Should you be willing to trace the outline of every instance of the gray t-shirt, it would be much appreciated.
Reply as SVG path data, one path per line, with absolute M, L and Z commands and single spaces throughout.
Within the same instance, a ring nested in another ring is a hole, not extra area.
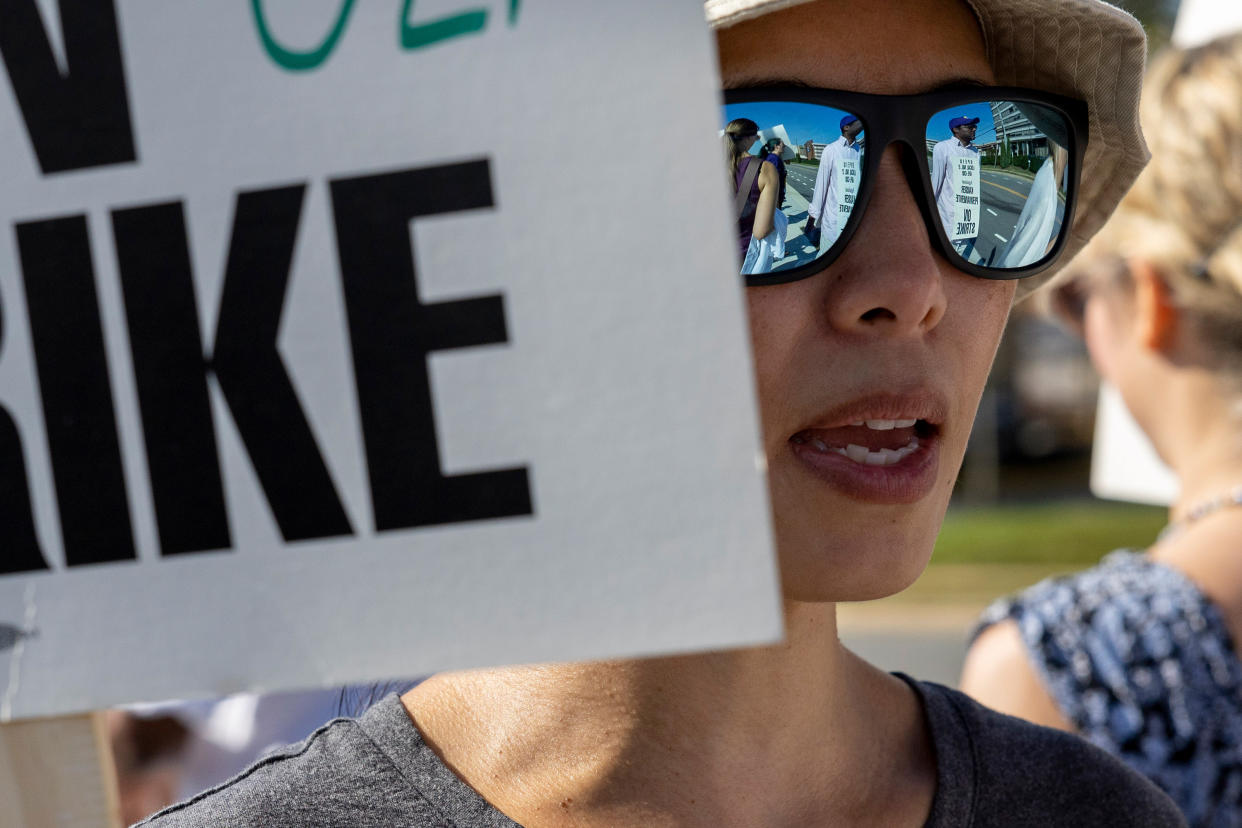
M 397 696 L 391 694 L 358 719 L 334 719 L 299 744 L 267 756 L 231 781 L 163 811 L 141 824 L 158 827 L 199 826 L 437 826 L 451 828 L 512 828 L 517 824 L 495 809 L 456 776 L 428 749 Z M 937 787 L 927 828 L 1051 826 L 1177 826 L 1186 824 L 1174 804 L 1152 784 L 1103 751 L 1070 734 L 1041 727 L 991 711 L 955 690 L 903 677 L 922 698 L 937 759 Z

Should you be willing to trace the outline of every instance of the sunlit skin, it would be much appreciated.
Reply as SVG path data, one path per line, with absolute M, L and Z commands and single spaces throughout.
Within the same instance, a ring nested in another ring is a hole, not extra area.
M 929 245 L 927 231 L 899 164 L 896 147 L 888 148 L 866 216 L 846 251 L 824 275 L 786 285 L 747 290 L 784 592 L 787 598 L 813 601 L 866 599 L 891 594 L 911 584 L 927 563 L 949 499 L 983 387 L 1013 295 L 1014 282 L 982 280 L 960 273 Z M 890 94 L 925 90 L 962 77 L 989 83 L 993 78 L 979 45 L 978 27 L 969 12 L 954 5 L 909 3 L 898 31 L 878 20 L 861 38 L 885 41 L 882 49 L 859 49 L 844 64 L 817 46 L 820 7 L 799 7 L 760 19 L 754 27 L 727 30 L 719 37 L 727 87 L 797 79 L 809 85 Z M 944 397 L 949 409 L 940 429 L 939 468 L 934 492 L 914 503 L 878 504 L 857 501 L 813 479 L 790 452 L 789 438 L 843 401 L 885 391 L 904 392 L 922 389 Z M 924 34 L 943 28 L 947 48 L 963 58 L 949 64 L 935 58 L 935 42 Z M 779 41 L 787 47 L 774 54 L 765 44 Z M 808 66 L 808 54 L 825 58 Z
M 1015 285 L 963 276 L 934 251 L 894 151 L 885 156 L 865 218 L 846 252 L 826 271 L 797 283 L 746 290 L 785 601 L 786 642 L 773 647 L 652 660 L 507 669 L 437 676 L 403 696 L 404 705 L 442 759 L 495 806 L 525 826 L 629 826 L 922 826 L 935 791 L 935 763 L 918 700 L 904 683 L 851 655 L 837 640 L 834 602 L 890 594 L 909 584 L 927 563 L 963 453 L 971 423 L 1012 298 Z M 719 48 L 726 87 L 779 81 L 880 93 L 913 93 L 964 78 L 993 82 L 976 20 L 966 6 L 953 0 L 907 0 L 864 5 L 831 0 L 772 14 L 720 33 Z M 934 397 L 942 415 L 928 491 L 881 502 L 844 489 L 810 467 L 791 438 L 835 408 L 879 394 Z

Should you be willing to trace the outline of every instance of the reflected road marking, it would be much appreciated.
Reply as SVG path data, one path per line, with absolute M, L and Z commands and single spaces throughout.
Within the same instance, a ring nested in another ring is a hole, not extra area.
M 1026 200 L 1028 196 L 1002 185 L 983 179 L 983 183 L 993 186 Z

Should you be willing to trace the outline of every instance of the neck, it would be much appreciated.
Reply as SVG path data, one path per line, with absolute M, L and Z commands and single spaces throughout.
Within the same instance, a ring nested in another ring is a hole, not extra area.
M 1186 375 L 1163 395 L 1166 400 L 1174 401 L 1166 410 L 1163 430 L 1154 428 L 1152 436 L 1158 451 L 1174 470 L 1181 483 L 1181 490 L 1170 510 L 1170 520 L 1182 520 L 1197 506 L 1242 484 L 1242 411 L 1236 398 L 1222 395 L 1219 380 L 1207 372 Z
M 773 647 L 647 660 L 508 669 L 438 676 L 411 691 L 403 700 L 431 745 L 447 763 L 496 806 L 515 818 L 548 819 L 558 804 L 573 801 L 578 824 L 638 824 L 673 815 L 680 824 L 796 824 L 809 799 L 833 798 L 835 813 L 875 806 L 876 794 L 898 774 L 907 782 L 927 766 L 928 753 L 917 703 L 904 684 L 865 665 L 841 646 L 836 635 L 835 607 L 830 604 L 790 604 L 786 606 L 787 642 Z M 905 764 L 876 775 L 884 751 L 891 762 L 897 741 Z

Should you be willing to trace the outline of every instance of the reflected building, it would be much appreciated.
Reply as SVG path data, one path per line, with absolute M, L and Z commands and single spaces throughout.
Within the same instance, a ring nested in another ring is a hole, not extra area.
M 1043 158 L 1049 155 L 1048 138 L 1035 125 L 1022 114 L 1015 103 L 1008 101 L 993 101 L 990 105 L 996 131 L 996 146 L 1008 141 L 1011 154 Z

